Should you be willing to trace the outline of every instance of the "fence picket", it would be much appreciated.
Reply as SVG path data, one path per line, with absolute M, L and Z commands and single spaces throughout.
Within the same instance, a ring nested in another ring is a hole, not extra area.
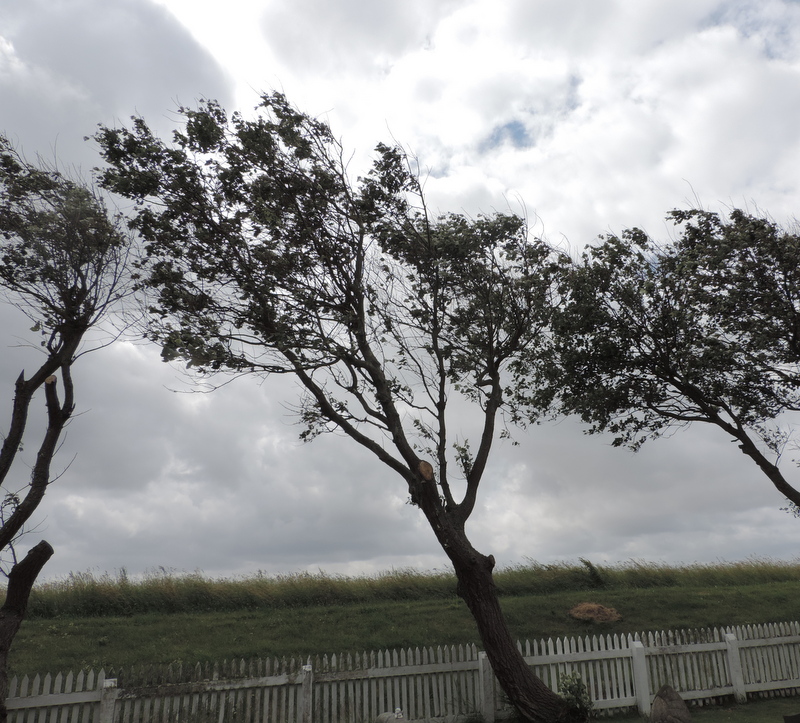
M 589 676 L 590 684 L 589 690 L 593 700 L 610 698 L 609 693 L 616 688 L 615 659 L 602 659 L 585 664 L 590 672 Z M 584 652 L 598 652 L 614 649 L 613 642 L 610 638 L 601 636 L 598 640 L 596 636 L 592 642 L 587 636 Z M 605 680 L 606 686 L 602 685 Z
M 424 692 L 422 683 L 423 679 L 423 675 L 415 675 L 413 678 L 413 696 L 414 694 L 413 706 L 409 712 L 409 718 L 420 718 L 424 716 Z M 420 648 L 417 647 L 414 649 L 413 664 L 414 668 L 419 668 L 422 664 L 422 656 Z

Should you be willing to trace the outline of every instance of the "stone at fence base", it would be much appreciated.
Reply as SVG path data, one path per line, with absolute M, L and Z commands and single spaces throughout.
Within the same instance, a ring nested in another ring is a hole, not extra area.
M 400 708 L 396 708 L 394 713 L 382 713 L 376 718 L 375 723 L 393 723 L 399 720 L 404 720 L 404 716 L 402 711 Z
M 663 685 L 657 693 L 653 701 L 650 714 L 650 723 L 691 723 L 691 716 L 688 708 L 686 704 L 677 692 L 670 685 Z

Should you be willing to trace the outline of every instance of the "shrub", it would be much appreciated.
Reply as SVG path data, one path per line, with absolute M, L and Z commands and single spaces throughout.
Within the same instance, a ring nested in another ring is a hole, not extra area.
M 572 710 L 574 714 L 573 720 L 588 721 L 596 716 L 596 712 L 594 708 L 594 704 L 586 686 L 577 672 L 573 672 L 562 676 L 559 682 L 558 694 L 565 700 Z

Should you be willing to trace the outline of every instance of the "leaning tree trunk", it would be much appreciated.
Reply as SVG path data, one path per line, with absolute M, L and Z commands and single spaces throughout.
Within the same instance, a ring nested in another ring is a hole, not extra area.
M 22 561 L 13 566 L 9 574 L 5 601 L 0 610 L 0 723 L 6 723 L 8 716 L 6 701 L 8 690 L 8 657 L 12 642 L 20 627 L 25 615 L 31 589 L 42 568 L 53 553 L 53 548 L 45 541 L 41 541 L 29 551 Z
M 565 701 L 536 676 L 525 661 L 509 630 L 501 608 L 492 573 L 495 563 L 494 558 L 480 553 L 471 545 L 458 518 L 444 509 L 435 484 L 423 483 L 413 485 L 412 498 L 423 510 L 441 545 L 453 564 L 458 582 L 458 592 L 467 605 L 475 621 L 486 653 L 498 682 L 510 702 L 524 719 L 536 723 L 553 723 L 570 721 L 572 711 Z
M 509 700 L 525 719 L 539 723 L 549 723 L 568 720 L 570 711 L 564 700 L 535 675 L 523 657 L 510 633 L 501 609 L 492 573 L 495 562 L 492 556 L 485 556 L 475 550 L 467 543 L 456 550 L 451 547 L 451 556 L 458 581 L 458 592 L 467 605 L 476 623 L 486 653 L 498 682 Z

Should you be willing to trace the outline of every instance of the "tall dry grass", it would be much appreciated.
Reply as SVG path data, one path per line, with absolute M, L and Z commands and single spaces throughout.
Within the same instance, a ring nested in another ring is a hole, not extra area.
M 374 576 L 349 577 L 322 573 L 300 573 L 270 576 L 259 573 L 249 577 L 213 579 L 199 573 L 181 574 L 160 569 L 132 581 L 123 569 L 115 574 L 73 573 L 64 579 L 38 585 L 32 594 L 29 609 L 29 618 L 121 616 L 145 613 L 191 613 L 272 608 L 276 609 L 389 601 L 414 601 L 456 598 L 455 576 L 447 571 L 421 572 L 408 569 L 393 570 Z M 495 577 L 500 596 L 512 597 L 582 590 L 613 590 L 682 587 L 742 586 L 800 580 L 800 560 L 782 561 L 755 558 L 744 561 L 680 566 L 636 561 L 612 565 L 595 564 L 587 560 L 567 563 L 545 564 L 532 561 L 498 570 Z

